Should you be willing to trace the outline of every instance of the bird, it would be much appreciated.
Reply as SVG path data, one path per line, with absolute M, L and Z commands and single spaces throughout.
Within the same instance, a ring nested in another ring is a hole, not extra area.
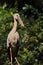
M 18 23 L 24 28 L 25 27 L 23 22 L 21 18 L 20 17 L 19 13 L 15 13 L 14 15 L 13 13 L 14 23 L 14 24 L 12 29 L 9 33 L 7 37 L 7 48 L 9 56 L 10 62 L 11 60 L 11 65 L 13 65 L 12 61 L 13 62 L 14 59 L 16 61 L 18 65 L 20 65 L 17 59 L 17 56 L 19 45 L 18 46 L 19 42 L 20 36 L 18 32 L 17 31 L 17 23 Z

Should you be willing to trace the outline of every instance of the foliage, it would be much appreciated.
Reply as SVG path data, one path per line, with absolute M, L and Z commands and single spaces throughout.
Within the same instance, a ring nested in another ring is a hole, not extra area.
M 20 65 L 43 65 L 43 13 L 39 13 L 37 9 L 30 5 L 28 5 L 26 4 L 23 8 L 25 9 L 23 9 L 18 13 L 20 14 L 23 21 L 25 25 L 25 28 L 24 29 L 22 28 L 18 25 L 18 31 L 20 35 L 19 48 L 18 55 L 17 56 L 18 60 L 20 63 Z M 11 14 L 11 12 L 14 13 L 18 12 L 17 8 L 16 7 L 14 8 L 6 9 L 6 8 L 5 4 L 4 6 L 0 8 L 0 65 L 10 65 L 10 62 L 8 57 L 7 52 L 6 44 L 7 36 L 10 30 L 12 29 L 13 25 L 13 18 Z M 31 10 L 30 14 L 29 11 L 29 10 Z M 37 13 L 37 18 L 35 18 L 36 16 Z M 29 16 L 28 14 L 29 12 Z

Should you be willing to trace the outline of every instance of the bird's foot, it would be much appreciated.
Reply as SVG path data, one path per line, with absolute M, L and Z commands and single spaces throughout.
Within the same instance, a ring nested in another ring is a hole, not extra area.
M 19 62 L 18 65 L 20 65 Z

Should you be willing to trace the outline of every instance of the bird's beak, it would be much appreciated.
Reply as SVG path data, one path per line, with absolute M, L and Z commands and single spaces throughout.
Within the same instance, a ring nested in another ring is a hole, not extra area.
M 25 27 L 23 22 L 20 17 L 18 17 L 18 21 L 21 26 L 24 27 Z

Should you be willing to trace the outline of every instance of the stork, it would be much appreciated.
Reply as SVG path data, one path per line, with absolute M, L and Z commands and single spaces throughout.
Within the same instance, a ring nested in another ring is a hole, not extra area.
M 14 13 L 16 14 L 13 14 L 14 21 L 14 25 L 12 29 L 9 33 L 7 39 L 7 48 L 10 55 L 9 56 L 11 63 L 11 65 L 12 65 L 12 61 L 15 60 L 16 61 L 18 65 L 20 65 L 17 59 L 18 46 L 19 43 L 18 42 L 20 38 L 19 33 L 17 31 L 17 21 L 23 28 L 24 26 L 23 21 L 21 19 L 19 14 L 18 13 Z

